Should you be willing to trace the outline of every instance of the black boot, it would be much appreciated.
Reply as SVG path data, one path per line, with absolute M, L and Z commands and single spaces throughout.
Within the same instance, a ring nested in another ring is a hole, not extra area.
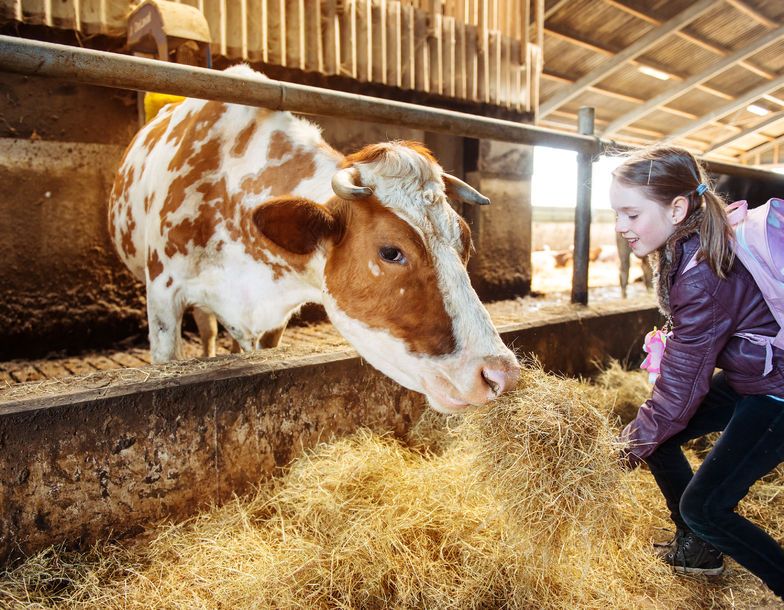
M 663 560 L 674 568 L 675 572 L 689 574 L 701 574 L 709 576 L 720 575 L 724 569 L 723 554 L 709 544 L 703 541 L 689 530 L 678 530 L 673 547 L 663 556 Z
M 684 535 L 685 531 L 682 527 L 677 527 L 676 531 L 674 535 L 670 540 L 662 542 L 653 542 L 652 545 L 657 553 L 663 557 L 666 553 L 674 549 L 678 540 Z

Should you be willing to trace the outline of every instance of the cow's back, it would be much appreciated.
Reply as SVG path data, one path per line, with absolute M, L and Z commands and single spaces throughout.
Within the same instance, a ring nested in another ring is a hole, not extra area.
M 243 242 L 247 250 L 255 239 L 244 212 L 272 197 L 292 193 L 324 203 L 331 195 L 330 179 L 342 157 L 323 142 L 316 127 L 287 113 L 187 98 L 182 103 L 165 106 L 155 119 L 141 129 L 128 148 L 118 171 L 109 205 L 109 230 L 120 257 L 139 280 L 145 280 L 145 270 L 175 267 L 182 273 L 196 272 L 193 268 L 193 254 L 220 248 L 228 242 Z

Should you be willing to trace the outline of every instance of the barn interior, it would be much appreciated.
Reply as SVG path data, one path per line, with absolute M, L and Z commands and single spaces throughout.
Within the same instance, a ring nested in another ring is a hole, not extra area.
M 531 293 L 538 223 L 531 199 L 534 144 L 580 150 L 584 169 L 602 152 L 665 141 L 684 146 L 702 158 L 724 196 L 759 204 L 784 190 L 784 158 L 784 4 L 775 0 L 519 0 L 345 0 L 220 0 L 146 0 L 141 5 L 123 0 L 0 0 L 0 253 L 0 480 L 0 557 L 7 562 L 55 543 L 83 546 L 107 536 L 129 537 L 161 518 L 183 517 L 252 489 L 260 474 L 275 474 L 305 448 L 363 427 L 403 437 L 425 408 L 422 397 L 395 384 L 363 362 L 316 307 L 306 306 L 285 332 L 282 347 L 246 354 L 230 354 L 230 338 L 222 334 L 218 358 L 201 359 L 194 327 L 186 325 L 186 361 L 155 366 L 149 357 L 144 289 L 118 260 L 108 235 L 106 205 L 122 153 L 143 120 L 138 91 L 98 84 L 76 69 L 70 77 L 48 75 L 46 60 L 34 72 L 15 63 L 15 42 L 42 43 L 219 69 L 244 61 L 278 81 L 542 128 L 534 139 L 472 137 L 461 127 L 423 128 L 402 120 L 386 121 L 309 112 L 306 116 L 322 128 L 325 140 L 344 155 L 371 143 L 394 139 L 422 141 L 445 168 L 492 199 L 491 207 L 457 209 L 471 225 L 475 250 L 468 267 L 471 280 L 506 343 L 522 353 L 534 353 L 547 370 L 570 375 L 590 375 L 612 358 L 637 367 L 643 335 L 661 321 L 653 296 L 638 286 L 629 299 L 588 281 L 591 244 L 590 181 L 558 222 L 574 235 L 574 267 L 568 267 L 562 292 Z M 146 37 L 133 35 L 157 25 Z

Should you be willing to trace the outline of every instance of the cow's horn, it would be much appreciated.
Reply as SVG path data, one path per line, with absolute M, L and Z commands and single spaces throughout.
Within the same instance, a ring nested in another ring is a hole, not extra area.
M 490 205 L 490 200 L 468 184 L 450 174 L 444 173 L 442 177 L 446 185 L 446 189 L 454 198 L 469 204 L 482 205 Z
M 344 199 L 358 199 L 366 197 L 372 194 L 372 190 L 368 187 L 358 185 L 359 181 L 359 172 L 355 167 L 350 167 L 339 171 L 333 176 L 331 184 L 335 194 Z

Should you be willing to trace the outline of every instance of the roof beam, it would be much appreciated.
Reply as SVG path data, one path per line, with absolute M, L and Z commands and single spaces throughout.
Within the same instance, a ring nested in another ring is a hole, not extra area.
M 784 143 L 784 134 L 771 141 L 762 144 L 758 146 L 747 151 L 741 155 L 741 158 L 747 160 L 751 157 L 757 156 L 762 154 L 770 150 L 783 143 Z
M 747 15 L 768 28 L 774 28 L 779 24 L 774 20 L 769 18 L 761 13 L 756 9 L 752 7 L 742 0 L 725 0 L 737 10 Z
M 545 29 L 546 34 L 559 39 L 608 57 L 615 56 L 620 50 L 608 48 L 583 38 L 574 33 L 561 30 L 556 30 L 550 27 Z M 675 80 L 684 80 L 689 77 L 674 72 L 671 68 L 652 61 L 643 61 L 635 59 L 628 62 L 634 65 L 642 66 L 646 66 L 668 74 Z M 730 100 L 734 99 L 731 95 L 703 85 L 697 87 L 707 93 L 726 100 Z
M 617 70 L 627 62 L 634 59 L 648 50 L 663 39 L 690 23 L 724 0 L 700 0 L 665 23 L 644 35 L 633 44 L 621 51 L 598 67 L 582 77 L 573 85 L 558 92 L 540 106 L 540 116 L 545 116 L 561 105 L 575 98 L 588 87 L 593 85 L 602 80 Z
M 722 141 L 709 147 L 704 153 L 705 154 L 711 153 L 747 136 L 760 132 L 761 130 L 770 125 L 784 119 L 784 111 L 780 111 L 773 114 L 763 121 L 746 129 L 739 133 L 729 137 Z M 758 135 L 763 136 L 763 134 Z
M 758 99 L 764 95 L 784 86 L 784 72 L 773 80 L 765 83 L 748 91 L 734 100 L 715 110 L 704 115 L 683 128 L 672 133 L 667 136 L 666 141 L 671 141 L 675 139 L 680 138 L 692 133 L 730 113 Z
M 546 11 L 544 15 L 545 20 L 554 14 L 571 0 L 559 0 L 548 9 Z
M 650 112 L 678 97 L 691 88 L 698 86 L 714 77 L 741 59 L 747 57 L 784 38 L 784 25 L 767 33 L 756 41 L 717 62 L 705 70 L 686 79 L 612 122 L 603 135 L 608 136 L 628 125 L 638 120 Z
M 684 29 L 676 32 L 676 35 L 687 41 L 722 57 L 729 55 L 733 50 L 708 41 L 696 34 Z M 650 24 L 657 26 L 661 24 L 662 20 L 652 15 L 630 7 L 626 5 L 618 0 L 602 0 L 607 4 L 635 17 L 645 21 Z M 740 60 L 738 65 L 766 79 L 772 80 L 776 75 L 765 69 L 745 61 Z M 767 27 L 776 27 L 777 23 L 773 23 L 773 25 Z

